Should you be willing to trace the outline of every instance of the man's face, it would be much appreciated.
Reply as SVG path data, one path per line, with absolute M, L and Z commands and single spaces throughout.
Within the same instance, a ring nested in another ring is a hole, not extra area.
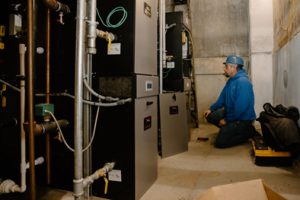
M 236 74 L 237 70 L 236 67 L 229 64 L 225 64 L 224 67 L 224 75 L 227 77 L 232 77 Z

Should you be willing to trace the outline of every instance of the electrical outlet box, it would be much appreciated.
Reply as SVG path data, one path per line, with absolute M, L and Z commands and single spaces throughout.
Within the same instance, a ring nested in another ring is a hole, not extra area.
M 49 115 L 49 113 L 44 111 L 46 111 L 46 110 L 51 112 L 54 113 L 54 104 L 50 104 L 43 103 L 35 105 L 35 112 L 36 116 L 41 117 L 43 117 Z

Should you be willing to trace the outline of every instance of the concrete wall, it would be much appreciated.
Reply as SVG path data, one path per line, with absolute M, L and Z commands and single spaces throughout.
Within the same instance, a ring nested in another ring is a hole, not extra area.
M 300 32 L 300 1 L 298 0 L 273 0 L 274 10 L 274 50 L 277 51 L 285 45 L 299 32 Z
M 250 44 L 250 59 L 251 77 L 253 85 L 255 97 L 255 109 L 257 116 L 263 109 L 262 107 L 264 103 L 269 102 L 273 105 L 273 68 L 272 64 L 273 38 L 273 13 L 272 0 L 249 0 L 249 10 L 250 32 L 250 36 L 249 40 Z
M 189 0 L 189 7 L 191 15 L 191 25 L 193 37 L 194 55 L 195 81 L 197 104 L 199 121 L 204 123 L 203 112 L 215 101 L 224 85 L 226 80 L 222 74 L 223 72 L 223 62 L 228 54 L 235 52 L 243 56 L 247 61 L 249 53 L 249 26 L 248 11 L 249 5 L 248 1 L 242 0 Z
M 282 104 L 286 106 L 296 106 L 300 109 L 300 64 L 300 1 L 273 0 L 274 10 L 274 39 L 275 43 L 273 60 L 274 60 L 274 104 Z
M 190 5 L 192 25 L 195 47 L 195 57 L 215 57 L 226 56 L 232 52 L 236 52 L 247 57 L 249 48 L 248 41 L 248 34 L 249 30 L 248 21 L 248 0 L 242 0 L 190 0 Z
M 286 106 L 295 106 L 300 109 L 300 68 L 300 32 L 296 36 L 277 52 L 274 55 L 274 104 L 282 104 Z

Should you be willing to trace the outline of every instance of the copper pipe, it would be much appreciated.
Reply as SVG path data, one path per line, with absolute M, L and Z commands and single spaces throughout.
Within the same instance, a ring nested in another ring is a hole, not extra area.
M 46 103 L 50 103 L 50 33 L 51 29 L 50 22 L 50 9 L 47 9 L 46 22 L 46 92 Z M 48 185 L 50 185 L 51 181 L 51 152 L 50 139 L 50 135 L 48 134 L 46 134 L 45 143 L 46 153 L 45 151 L 46 163 L 46 180 Z
M 52 122 L 45 122 L 40 124 L 36 124 L 34 121 L 34 135 L 36 136 L 43 135 L 43 134 L 50 135 L 48 134 L 57 130 L 57 124 L 55 122 L 51 121 Z M 70 123 L 66 120 L 59 120 L 57 121 L 60 127 L 63 128 L 67 127 L 69 124 Z M 26 122 L 23 124 L 25 132 L 28 133 L 29 131 L 29 124 L 30 123 Z
M 46 103 L 50 103 L 50 33 L 51 29 L 50 24 L 50 11 L 51 10 L 47 9 L 46 24 Z
M 44 4 L 49 8 L 50 8 L 50 9 L 55 11 L 56 10 L 59 8 L 59 5 L 58 5 L 56 0 L 43 0 Z
M 44 4 L 50 9 L 56 12 L 60 12 L 59 11 L 63 12 L 67 14 L 71 12 L 69 6 L 65 4 L 63 4 L 55 0 L 43 0 Z
M 34 108 L 33 98 L 34 96 L 33 92 L 34 86 L 33 78 L 34 60 L 33 58 L 34 54 L 34 47 L 35 45 L 33 35 L 34 37 L 34 11 L 33 6 L 35 1 L 33 0 L 27 0 L 27 58 L 26 75 L 27 81 L 26 85 L 27 97 L 26 95 L 27 103 L 27 108 L 29 127 L 29 162 L 31 167 L 30 168 L 30 192 L 29 190 L 31 200 L 36 200 L 36 193 L 35 160 L 35 151 L 33 126 L 34 118 L 34 112 L 33 114 Z

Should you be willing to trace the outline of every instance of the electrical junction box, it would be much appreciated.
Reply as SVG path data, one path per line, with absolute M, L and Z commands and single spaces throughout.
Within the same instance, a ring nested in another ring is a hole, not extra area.
M 50 104 L 43 103 L 35 105 L 35 112 L 36 116 L 41 117 L 43 117 L 49 115 L 49 113 L 45 111 L 49 111 L 53 113 L 54 113 L 54 104 Z

